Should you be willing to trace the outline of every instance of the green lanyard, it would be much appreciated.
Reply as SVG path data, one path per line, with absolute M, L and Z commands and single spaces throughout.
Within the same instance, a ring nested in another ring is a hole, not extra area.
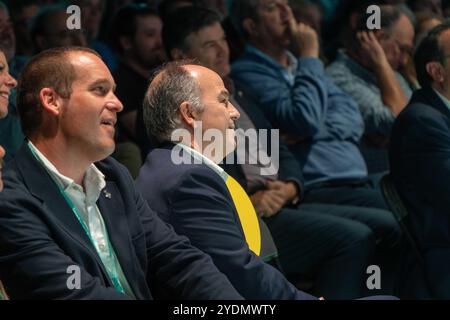
M 78 210 L 64 190 L 62 189 L 52 176 L 50 173 L 50 176 L 54 182 L 57 186 L 62 196 L 63 196 L 67 203 L 71 208 L 77 219 L 83 228 L 88 237 L 96 250 L 115 288 L 121 293 L 125 294 L 125 291 L 119 279 L 116 265 L 114 261 L 116 260 L 112 258 L 112 271 L 107 267 L 102 260 L 100 254 L 87 226 Z M 111 244 L 109 240 L 109 237 L 106 233 L 106 240 L 108 244 L 109 254 L 111 258 L 113 255 L 113 252 Z M 35 158 L 42 164 L 43 164 L 41 160 L 32 148 L 28 145 L 29 148 Z

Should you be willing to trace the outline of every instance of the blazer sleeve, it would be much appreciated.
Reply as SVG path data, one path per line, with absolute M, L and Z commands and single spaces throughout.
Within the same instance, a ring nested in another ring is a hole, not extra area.
M 447 180 L 450 176 L 450 132 L 448 119 L 441 115 L 437 116 L 435 111 L 427 108 L 428 113 L 424 112 L 417 114 L 404 115 L 402 124 L 407 129 L 402 138 L 404 145 L 402 152 L 404 171 L 409 173 L 408 178 L 415 186 L 419 186 L 420 190 L 427 201 L 435 207 L 440 208 L 441 214 L 446 214 L 450 206 L 450 185 Z
M 212 261 L 210 257 L 203 252 L 192 246 L 188 239 L 175 233 L 172 227 L 159 218 L 157 214 L 148 207 L 147 203 L 137 191 L 135 195 L 138 209 L 146 236 L 147 252 L 148 263 L 150 267 L 148 277 L 149 281 L 155 281 L 158 285 L 158 289 L 162 294 L 191 300 L 240 300 L 243 298 L 230 283 L 228 279 L 217 268 Z M 153 285 L 149 283 L 150 288 Z
M 31 197 L 27 191 L 19 189 L 23 186 L 15 185 L 6 192 L 0 193 L 0 276 L 11 299 L 106 299 L 110 300 L 123 299 L 129 299 L 127 296 L 110 287 L 105 287 L 97 277 L 93 277 L 84 269 L 75 262 L 57 245 L 52 237 L 52 231 L 36 213 L 42 211 L 42 204 L 37 200 Z M 68 267 L 73 265 L 80 267 L 80 289 L 69 289 L 68 284 L 69 278 Z
M 234 206 L 225 185 L 220 177 L 209 168 L 202 166 L 198 166 L 182 175 L 178 184 L 170 194 L 168 201 L 171 208 L 170 222 L 178 233 L 185 235 L 191 240 L 192 244 L 210 255 L 219 269 L 226 274 L 236 289 L 247 299 L 308 299 L 313 297 L 299 291 L 285 279 L 279 271 L 265 263 L 250 250 L 246 242 L 239 222 L 234 210 Z

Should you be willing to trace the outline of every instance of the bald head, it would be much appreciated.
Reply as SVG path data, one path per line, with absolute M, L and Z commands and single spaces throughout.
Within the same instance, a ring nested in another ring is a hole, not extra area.
M 180 61 L 168 63 L 157 72 L 150 84 L 145 97 L 143 106 L 144 122 L 149 134 L 161 142 L 170 140 L 171 133 L 182 126 L 177 110 L 182 103 L 188 101 L 192 109 L 200 113 L 204 109 L 201 100 L 201 93 L 198 76 L 201 72 L 201 67 Z
M 203 153 L 210 144 L 214 144 L 214 150 L 219 150 L 206 156 L 218 164 L 230 152 L 235 149 L 234 121 L 240 117 L 239 113 L 229 101 L 230 94 L 225 87 L 222 78 L 215 72 L 205 67 L 192 64 L 173 62 L 164 67 L 155 77 L 148 89 L 144 102 L 144 121 L 149 133 L 161 142 L 166 141 L 189 143 L 192 148 Z M 214 139 L 202 139 L 203 135 L 208 136 L 214 132 Z M 201 129 L 202 137 L 198 137 L 196 129 Z

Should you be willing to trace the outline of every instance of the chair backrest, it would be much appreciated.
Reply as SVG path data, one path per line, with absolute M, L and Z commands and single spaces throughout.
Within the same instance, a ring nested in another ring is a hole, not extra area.
M 260 256 L 263 261 L 268 262 L 278 257 L 278 251 L 273 239 L 273 238 L 267 226 L 263 220 L 259 218 L 261 237 L 261 251 Z
M 411 246 L 414 251 L 421 266 L 424 266 L 424 261 L 423 256 L 416 241 L 410 232 L 405 222 L 405 218 L 409 215 L 408 211 L 400 197 L 400 196 L 390 175 L 386 174 L 381 180 L 380 184 L 381 186 L 381 190 L 385 200 L 399 224 L 408 242 Z

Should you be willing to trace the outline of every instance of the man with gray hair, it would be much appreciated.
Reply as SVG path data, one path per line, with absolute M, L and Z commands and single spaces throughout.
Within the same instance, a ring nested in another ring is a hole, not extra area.
M 313 299 L 315 298 L 298 290 L 284 278 L 281 273 L 258 257 L 260 250 L 260 234 L 257 216 L 250 200 L 241 186 L 218 165 L 235 147 L 234 122 L 241 116 L 229 100 L 230 95 L 219 75 L 205 67 L 178 62 L 169 64 L 160 71 L 151 83 L 144 100 L 144 121 L 149 132 L 162 143 L 162 147 L 151 151 L 137 179 L 137 188 L 165 221 L 172 224 L 177 233 L 187 236 L 194 245 L 211 256 L 215 264 L 230 280 L 233 285 L 245 299 Z
M 406 81 L 396 70 L 407 64 L 413 49 L 414 28 L 406 13 L 396 6 L 388 5 L 381 5 L 380 10 L 380 29 L 371 31 L 366 27 L 370 17 L 365 12 L 367 8 L 363 8 L 359 14 L 359 22 L 353 27 L 354 35 L 351 40 L 347 41 L 346 48 L 339 51 L 337 59 L 327 69 L 327 73 L 341 89 L 355 100 L 364 119 L 365 127 L 361 148 L 367 164 L 369 173 L 380 173 L 388 170 L 387 149 L 391 128 L 395 118 L 407 104 L 408 99 L 411 95 L 411 90 Z
M 362 211 L 378 216 L 378 210 L 348 206 L 321 204 L 301 204 L 304 192 L 302 170 L 300 165 L 284 143 L 280 139 L 277 131 L 271 129 L 270 123 L 259 110 L 254 97 L 246 94 L 245 85 L 232 81 L 230 77 L 229 50 L 219 15 L 210 9 L 191 6 L 187 6 L 177 10 L 164 20 L 163 40 L 168 56 L 174 60 L 187 59 L 195 59 L 202 65 L 216 72 L 223 80 L 230 93 L 230 101 L 240 113 L 240 118 L 235 121 L 238 149 L 225 160 L 221 167 L 230 175 L 238 181 L 248 194 L 257 213 L 270 231 L 278 250 L 279 261 L 287 278 L 294 283 L 304 283 L 303 279 L 314 279 L 312 291 L 316 296 L 323 296 L 329 299 L 349 299 L 361 296 L 367 277 L 366 269 L 372 259 L 372 254 L 377 236 L 364 224 L 342 217 L 332 216 L 323 212 L 340 212 L 344 215 Z M 274 170 L 270 172 L 268 167 L 269 163 Z

